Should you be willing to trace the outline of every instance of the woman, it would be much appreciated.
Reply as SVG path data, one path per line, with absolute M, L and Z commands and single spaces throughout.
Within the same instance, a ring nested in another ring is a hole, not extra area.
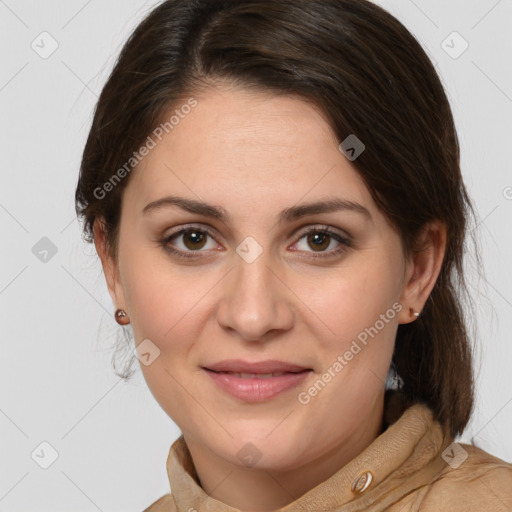
M 183 433 L 170 449 L 167 468 L 172 492 L 155 502 L 147 511 L 203 511 L 510 510 L 512 506 L 512 466 L 475 447 L 454 442 L 469 421 L 473 404 L 471 349 L 461 302 L 464 290 L 463 249 L 472 206 L 460 175 L 458 142 L 450 107 L 439 79 L 425 52 L 405 27 L 383 9 L 365 0 L 167 0 L 152 11 L 129 38 L 99 100 L 83 157 L 76 198 L 86 235 L 97 246 L 119 325 L 131 325 L 143 375 L 154 397 Z

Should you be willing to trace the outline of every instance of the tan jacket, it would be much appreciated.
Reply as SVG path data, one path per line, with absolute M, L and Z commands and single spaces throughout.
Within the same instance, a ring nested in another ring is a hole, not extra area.
M 380 511 L 407 512 L 411 511 L 432 512 L 446 511 L 455 512 L 512 512 L 512 464 L 507 463 L 471 445 L 454 443 L 443 435 L 440 424 L 433 419 L 430 409 L 426 405 L 416 404 L 403 411 L 391 413 L 388 406 L 386 412 L 388 428 L 359 455 L 328 479 L 277 512 L 333 512 Z M 200 487 L 190 454 L 182 436 L 172 445 L 167 461 L 167 468 L 172 494 L 166 494 L 143 512 L 240 512 L 207 495 Z

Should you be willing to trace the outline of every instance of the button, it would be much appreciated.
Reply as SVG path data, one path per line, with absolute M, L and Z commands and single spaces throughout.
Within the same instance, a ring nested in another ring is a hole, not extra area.
M 370 471 L 366 471 L 362 473 L 353 481 L 351 489 L 354 494 L 360 494 L 366 491 L 370 486 L 373 481 L 373 475 Z

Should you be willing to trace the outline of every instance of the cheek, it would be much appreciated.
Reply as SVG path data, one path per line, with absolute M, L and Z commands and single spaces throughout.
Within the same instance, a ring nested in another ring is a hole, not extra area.
M 125 257 L 123 271 L 123 285 L 135 339 L 137 343 L 149 338 L 159 349 L 163 357 L 161 361 L 168 365 L 179 357 L 185 355 L 201 337 L 201 333 L 211 313 L 212 297 L 219 279 L 219 271 L 202 271 L 197 267 L 180 267 L 168 260 L 166 255 L 158 254 L 157 248 L 148 249 L 135 249 Z
M 354 257 L 354 265 L 348 264 L 315 280 L 310 276 L 303 277 L 303 291 L 304 302 L 325 328 L 327 339 L 332 340 L 339 345 L 340 339 L 349 342 L 377 322 L 379 330 L 388 331 L 389 325 L 398 314 L 392 307 L 398 297 L 393 269 L 378 264 L 375 259 L 368 257 L 366 262 L 360 259 L 356 262 Z M 383 326 L 379 319 L 386 314 L 388 322 Z
M 187 281 L 183 279 L 182 275 L 172 271 L 172 267 L 166 260 L 164 256 L 158 254 L 158 249 L 152 248 L 131 248 L 125 250 L 121 271 L 126 302 L 130 313 L 131 322 L 135 338 L 139 343 L 142 339 L 149 338 L 158 346 L 171 335 L 193 306 L 194 298 L 196 294 Z

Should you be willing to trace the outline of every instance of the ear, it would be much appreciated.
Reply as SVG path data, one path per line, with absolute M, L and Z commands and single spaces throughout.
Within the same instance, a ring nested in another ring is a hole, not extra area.
M 416 320 L 415 316 L 411 313 L 410 308 L 420 314 L 436 282 L 441 269 L 445 254 L 447 239 L 447 227 L 442 221 L 431 221 L 422 229 L 417 239 L 416 249 L 412 254 L 410 260 L 407 262 L 403 290 L 399 301 L 403 306 L 398 318 L 400 324 L 406 324 Z
M 93 230 L 95 247 L 101 261 L 109 293 L 114 304 L 115 309 L 120 308 L 125 309 L 125 301 L 123 289 L 120 278 L 119 267 L 117 260 L 113 258 L 109 250 L 106 230 L 104 220 L 98 217 L 94 222 Z

